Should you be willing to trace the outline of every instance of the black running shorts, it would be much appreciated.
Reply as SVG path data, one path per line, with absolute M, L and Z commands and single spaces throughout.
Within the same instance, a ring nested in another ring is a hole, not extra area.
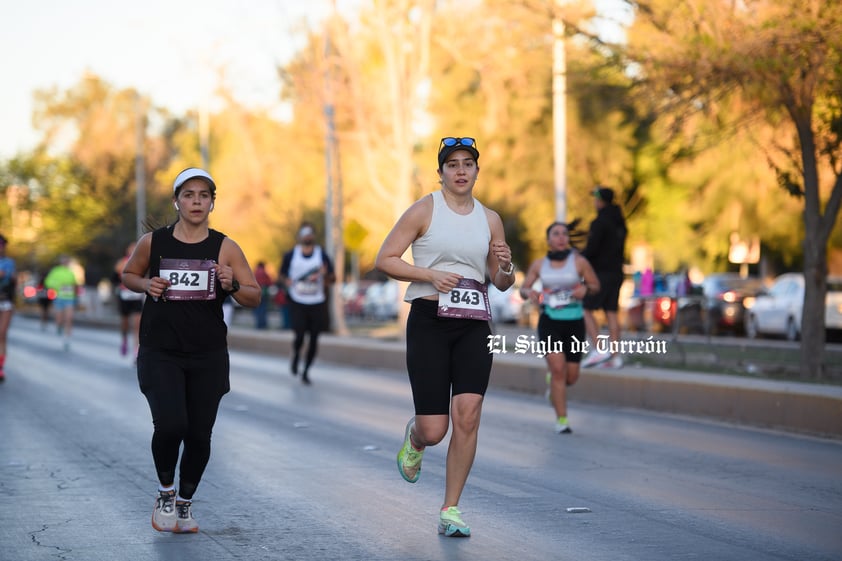
M 572 337 L 575 337 L 580 343 L 586 341 L 586 333 L 584 319 L 564 320 L 553 320 L 543 313 L 539 317 L 539 321 L 537 330 L 539 341 L 546 341 L 549 336 L 551 343 L 550 348 L 555 348 L 555 342 L 558 341 L 562 342 L 562 347 L 567 362 L 574 363 L 579 363 L 582 358 L 582 353 L 578 352 L 572 352 Z
M 126 299 L 118 298 L 118 307 L 120 316 L 128 316 L 134 314 L 140 314 L 142 311 L 143 303 L 143 299 Z
M 421 415 L 449 414 L 451 395 L 470 393 L 484 395 L 488 386 L 492 362 L 492 356 L 488 349 L 488 342 L 491 331 L 488 321 L 437 317 L 438 302 L 417 298 L 412 303 L 407 322 L 406 334 L 407 346 L 406 360 L 416 414 Z
M 601 309 L 607 312 L 614 312 L 618 311 L 619 294 L 624 278 L 623 272 L 611 273 L 601 272 L 596 273 L 600 286 L 600 291 L 595 294 L 586 296 L 583 300 L 583 308 L 591 311 Z

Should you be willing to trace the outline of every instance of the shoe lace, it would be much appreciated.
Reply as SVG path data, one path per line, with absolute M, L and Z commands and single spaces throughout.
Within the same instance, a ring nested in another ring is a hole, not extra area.
M 462 527 L 466 526 L 464 522 L 461 518 L 461 513 L 457 507 L 450 507 L 447 509 L 442 511 L 441 519 L 446 522 L 449 522 Z
M 175 494 L 171 493 L 161 492 L 158 498 L 158 508 L 164 513 L 169 514 L 173 512 L 175 505 Z
M 178 517 L 183 519 L 187 519 L 192 518 L 191 507 L 192 502 L 176 502 L 176 508 L 178 512 Z
M 405 464 L 409 466 L 414 466 L 419 462 L 423 456 L 423 451 L 416 450 L 410 443 L 405 456 Z

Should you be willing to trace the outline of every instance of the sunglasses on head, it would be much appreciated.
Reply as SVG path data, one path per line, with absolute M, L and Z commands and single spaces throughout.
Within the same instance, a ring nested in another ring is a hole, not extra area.
M 445 147 L 461 146 L 472 147 L 476 148 L 476 139 L 469 137 L 445 137 L 441 139 L 439 151 L 440 151 Z

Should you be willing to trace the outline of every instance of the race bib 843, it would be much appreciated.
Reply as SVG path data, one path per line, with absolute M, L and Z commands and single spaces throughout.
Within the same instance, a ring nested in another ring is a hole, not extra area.
M 487 286 L 472 279 L 463 278 L 459 280 L 457 286 L 447 293 L 439 293 L 439 304 L 437 314 L 440 317 L 482 320 L 488 321 L 491 317 L 490 308 L 487 291 Z

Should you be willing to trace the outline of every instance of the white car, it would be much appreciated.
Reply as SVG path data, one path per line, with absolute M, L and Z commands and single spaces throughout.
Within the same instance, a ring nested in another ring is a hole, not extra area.
M 378 320 L 390 320 L 398 318 L 400 298 L 398 281 L 389 280 L 372 284 L 366 289 L 363 305 L 363 314 L 366 318 Z
M 523 301 L 520 296 L 519 289 L 513 286 L 505 291 L 501 291 L 495 287 L 491 282 L 488 286 L 489 305 L 491 309 L 492 323 L 518 323 L 522 314 Z
M 828 281 L 826 301 L 826 328 L 829 330 L 842 330 L 842 277 L 830 277 Z
M 799 339 L 800 335 L 804 297 L 804 276 L 799 273 L 786 273 L 776 278 L 768 292 L 757 296 L 746 313 L 746 334 L 751 338 L 755 338 L 762 334 L 781 335 L 792 341 Z M 842 329 L 842 280 L 829 277 L 825 311 L 826 329 Z

